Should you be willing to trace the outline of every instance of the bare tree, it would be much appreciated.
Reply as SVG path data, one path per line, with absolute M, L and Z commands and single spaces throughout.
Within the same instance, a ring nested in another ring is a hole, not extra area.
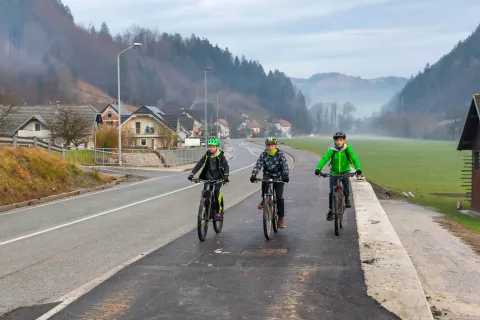
M 8 122 L 8 118 L 10 114 L 12 114 L 15 108 L 15 106 L 6 106 L 0 105 L 0 132 L 3 130 Z
M 171 149 L 175 144 L 176 133 L 164 125 L 158 125 L 160 126 L 156 126 L 155 131 L 158 133 L 159 139 L 162 145 L 165 149 Z
M 82 114 L 78 108 L 72 107 L 58 107 L 56 112 L 55 119 L 47 124 L 50 134 L 50 138 L 52 142 L 56 143 L 60 142 L 66 146 L 73 144 L 77 147 L 81 144 L 89 141 L 93 127 L 93 125 L 88 116 Z
M 447 111 L 445 119 L 446 121 L 446 125 L 445 125 L 448 130 L 452 135 L 452 140 L 455 140 L 456 136 L 459 134 L 463 124 L 464 119 L 464 115 L 461 107 L 454 107 Z

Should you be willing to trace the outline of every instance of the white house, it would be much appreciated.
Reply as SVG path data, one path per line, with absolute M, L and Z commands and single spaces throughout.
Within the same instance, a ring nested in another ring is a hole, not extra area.
M 279 130 L 284 138 L 290 138 L 292 133 L 292 126 L 288 121 L 284 120 L 279 120 L 275 122 L 275 126 L 277 130 Z
M 224 119 L 219 119 L 218 122 L 215 123 L 216 126 L 219 126 L 219 134 L 220 138 L 229 138 L 230 136 L 230 130 L 229 123 Z

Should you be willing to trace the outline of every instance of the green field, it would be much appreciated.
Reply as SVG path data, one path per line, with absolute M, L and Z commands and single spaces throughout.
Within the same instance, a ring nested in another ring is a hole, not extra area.
M 434 193 L 461 194 L 466 192 L 466 188 L 462 187 L 461 172 L 463 168 L 463 158 L 470 153 L 456 151 L 457 142 L 396 139 L 379 139 L 357 138 L 353 137 L 347 140 L 356 153 L 362 165 L 365 177 L 372 182 L 397 193 L 411 192 L 416 196 L 410 200 L 421 205 L 432 207 L 445 214 L 448 218 L 456 221 L 476 231 L 480 231 L 480 221 L 457 212 L 455 206 L 458 200 L 462 200 L 464 208 L 469 207 L 470 203 L 464 198 L 432 195 Z M 286 145 L 323 154 L 332 142 L 331 138 L 308 137 L 285 140 Z

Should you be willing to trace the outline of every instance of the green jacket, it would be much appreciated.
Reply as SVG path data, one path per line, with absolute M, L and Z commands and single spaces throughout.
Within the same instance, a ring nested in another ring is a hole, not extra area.
M 322 170 L 329 160 L 331 160 L 330 174 L 341 174 L 345 172 L 350 171 L 350 166 L 352 162 L 356 170 L 361 169 L 361 165 L 359 160 L 350 145 L 345 143 L 342 149 L 338 150 L 334 143 L 330 146 L 328 150 L 320 160 L 315 169 Z

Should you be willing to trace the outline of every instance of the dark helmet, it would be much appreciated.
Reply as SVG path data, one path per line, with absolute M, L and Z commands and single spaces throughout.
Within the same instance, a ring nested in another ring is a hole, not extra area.
M 346 138 L 346 134 L 343 132 L 337 132 L 333 135 L 333 139 L 335 140 L 339 138 L 347 139 Z

